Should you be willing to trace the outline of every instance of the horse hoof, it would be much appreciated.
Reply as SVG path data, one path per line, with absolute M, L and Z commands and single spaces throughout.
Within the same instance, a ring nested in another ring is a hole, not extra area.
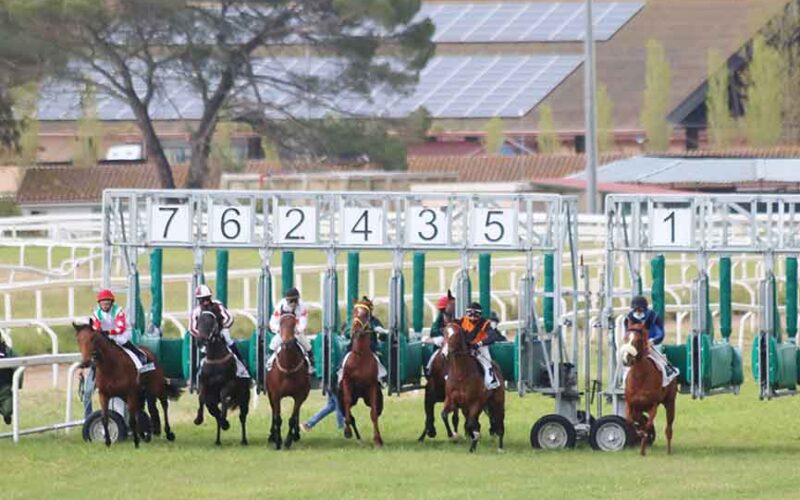
M 351 430 L 345 430 L 344 433 L 344 437 L 347 439 L 351 439 L 353 436 L 353 434 Z
M 502 454 L 506 453 L 504 452 L 506 451 L 502 448 L 498 448 L 497 451 L 497 453 Z
M 203 423 L 203 419 L 202 417 L 198 417 L 193 420 L 194 424 L 199 426 L 200 425 Z
M 224 431 L 225 431 L 229 430 L 230 426 L 230 425 L 229 421 L 225 420 L 223 420 L 220 424 L 221 429 Z
M 382 440 L 379 439 L 374 441 L 374 448 L 378 449 L 382 448 L 384 444 Z
M 245 438 L 245 440 L 242 440 L 240 443 L 241 446 L 248 446 L 248 442 Z
M 167 440 L 171 442 L 175 440 L 175 435 L 174 433 L 170 431 L 171 432 L 167 432 L 166 437 Z
M 149 434 L 146 433 L 142 435 L 142 440 L 146 443 L 147 443 L 151 442 L 152 436 Z
M 428 429 L 427 436 L 430 438 L 436 438 L 437 434 L 437 433 L 434 427 L 433 429 Z
M 217 447 L 221 447 L 221 443 L 220 441 L 216 441 L 215 444 Z
M 452 443 L 456 443 L 460 442 L 461 438 L 462 437 L 458 434 L 452 434 L 449 439 Z

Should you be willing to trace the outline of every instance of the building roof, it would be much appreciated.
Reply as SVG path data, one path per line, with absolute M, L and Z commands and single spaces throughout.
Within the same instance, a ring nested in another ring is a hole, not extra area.
M 677 158 L 641 156 L 611 163 L 598 169 L 598 182 L 621 182 L 655 184 L 677 188 L 713 188 L 738 190 L 743 189 L 772 189 L 779 186 L 800 185 L 800 158 Z M 579 173 L 572 177 L 583 180 L 585 174 Z
M 635 16 L 609 41 L 596 44 L 597 81 L 605 84 L 614 107 L 614 124 L 616 129 L 639 129 L 639 118 L 645 85 L 646 44 L 652 38 L 662 43 L 671 69 L 670 103 L 667 110 L 673 109 L 706 81 L 708 49 L 716 49 L 727 58 L 746 44 L 758 30 L 786 4 L 785 0 L 648 0 L 642 10 Z M 552 105 L 555 122 L 560 129 L 584 129 L 583 102 L 583 65 L 550 94 L 542 103 Z
M 33 167 L 26 169 L 17 194 L 17 204 L 22 205 L 76 204 L 99 203 L 102 199 L 103 190 L 107 188 L 155 189 L 162 187 L 154 165 L 143 162 L 103 165 L 87 168 L 68 166 Z M 176 185 L 180 186 L 184 184 L 188 170 L 188 165 L 179 165 L 172 168 Z
M 563 177 L 582 170 L 586 167 L 586 155 L 576 154 L 555 154 L 549 155 L 501 156 L 482 156 L 408 157 L 408 170 L 414 172 L 458 172 L 459 182 L 512 182 L 547 177 Z M 601 154 L 597 165 L 602 165 L 625 158 L 625 154 L 619 153 Z
M 486 153 L 482 144 L 476 142 L 464 141 L 434 141 L 432 142 L 424 142 L 416 144 L 411 144 L 407 146 L 407 156 L 474 156 Z
M 597 184 L 598 193 L 619 193 L 642 194 L 680 194 L 682 191 L 661 186 L 649 184 L 616 183 L 602 182 Z M 530 183 L 534 186 L 538 186 L 560 188 L 577 192 L 583 192 L 586 188 L 586 181 L 583 179 L 571 178 L 543 178 L 539 179 L 533 179 Z

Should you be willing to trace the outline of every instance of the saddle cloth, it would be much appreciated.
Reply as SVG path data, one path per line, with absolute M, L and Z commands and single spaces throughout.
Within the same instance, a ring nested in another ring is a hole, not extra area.
M 142 365 L 137 355 L 130 350 L 122 346 L 119 346 L 128 356 L 132 361 L 138 373 L 146 373 L 155 370 L 155 365 L 151 362 L 146 365 Z
M 378 382 L 382 381 L 387 375 L 387 370 L 382 364 L 376 353 L 372 353 L 378 365 Z M 343 373 L 343 369 L 348 359 L 352 352 L 348 352 L 344 357 L 337 372 L 337 376 L 338 380 L 342 380 Z
M 239 378 L 245 378 L 249 379 L 250 377 L 249 371 L 245 365 L 233 354 L 229 347 L 228 349 L 229 353 L 232 355 L 236 363 L 236 376 Z M 204 355 L 200 362 L 200 369 L 204 365 L 205 359 Z
M 267 360 L 266 365 L 266 369 L 268 372 L 271 370 L 275 360 L 283 348 L 283 345 L 280 345 L 276 350 L 272 352 Z M 306 361 L 309 367 L 311 367 L 311 362 L 306 351 L 297 343 L 297 349 L 299 349 Z M 287 366 L 283 368 L 288 368 Z
M 654 354 L 651 350 L 648 355 L 648 357 L 661 372 L 662 376 L 662 387 L 668 386 L 681 372 L 675 367 L 669 367 L 673 371 L 669 374 L 666 359 L 661 353 Z M 623 370 L 623 382 L 624 382 L 630 369 L 626 366 Z

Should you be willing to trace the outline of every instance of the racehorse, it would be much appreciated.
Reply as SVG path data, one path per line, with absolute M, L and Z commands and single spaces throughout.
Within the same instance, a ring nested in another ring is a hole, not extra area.
M 654 430 L 654 422 L 659 404 L 663 404 L 666 410 L 667 418 L 665 433 L 667 441 L 667 453 L 671 454 L 672 425 L 675 417 L 675 403 L 678 391 L 677 380 L 672 380 L 666 387 L 662 387 L 662 372 L 647 356 L 649 348 L 648 332 L 644 324 L 638 323 L 628 325 L 626 336 L 629 340 L 620 350 L 623 365 L 630 367 L 625 382 L 626 421 L 636 432 L 641 441 L 640 446 L 640 453 L 644 457 L 649 438 Z
M 148 361 L 154 363 L 155 370 L 140 375 L 134 363 L 121 347 L 88 324 L 80 325 L 73 323 L 80 352 L 82 356 L 81 367 L 95 366 L 95 384 L 98 390 L 101 407 L 102 421 L 106 447 L 111 445 L 110 435 L 108 429 L 108 409 L 110 399 L 116 397 L 123 399 L 127 404 L 130 420 L 129 424 L 134 440 L 135 448 L 139 447 L 141 431 L 137 417 L 145 399 L 149 402 L 149 408 L 153 424 L 153 434 L 158 435 L 161 429 L 155 423 L 160 419 L 153 399 L 159 399 L 163 411 L 165 436 L 168 441 L 174 441 L 175 436 L 170 427 L 168 413 L 169 399 L 178 399 L 181 389 L 167 383 L 162 369 L 158 364 L 153 353 L 145 349 L 140 349 L 146 354 Z
M 351 438 L 354 430 L 357 440 L 361 438 L 350 409 L 361 399 L 371 409 L 370 414 L 373 425 L 373 442 L 375 447 L 381 447 L 383 443 L 378 424 L 378 419 L 383 409 L 383 396 L 378 379 L 378 363 L 371 349 L 371 340 L 373 333 L 370 323 L 371 317 L 370 307 L 361 300 L 354 305 L 351 333 L 351 350 L 342 368 L 342 377 L 339 383 L 339 398 L 345 418 L 345 429 L 344 434 L 347 439 Z
M 203 405 L 217 421 L 216 445 L 221 446 L 221 431 L 229 429 L 230 425 L 227 419 L 227 411 L 238 407 L 241 430 L 241 445 L 247 445 L 246 428 L 246 421 L 249 409 L 251 379 L 237 377 L 236 360 L 228 348 L 225 339 L 221 333 L 219 322 L 213 312 L 205 310 L 200 313 L 198 320 L 199 341 L 206 343 L 205 358 L 199 376 L 199 391 L 197 416 L 194 421 L 195 425 L 203 424 Z
M 435 404 L 444 402 L 445 398 L 446 372 L 446 360 L 443 353 L 438 349 L 434 354 L 434 359 L 431 363 L 430 369 L 426 379 L 424 403 L 425 413 L 425 426 L 418 440 L 419 442 L 423 442 L 426 436 L 430 438 L 435 438 L 437 434 L 435 426 Z M 456 410 L 452 415 L 452 430 L 449 423 L 446 419 L 445 424 L 449 440 L 458 439 L 459 414 Z M 449 323 L 455 319 L 455 302 L 450 300 L 444 311 L 445 324 Z M 447 297 L 452 298 L 449 289 Z
M 498 450 L 503 450 L 505 399 L 504 382 L 501 371 L 495 367 L 497 377 L 500 385 L 497 389 L 489 390 L 485 388 L 484 378 L 479 364 L 472 353 L 461 327 L 456 323 L 450 323 L 445 328 L 447 347 L 447 365 L 448 375 L 445 387 L 445 394 L 444 408 L 441 415 L 446 425 L 449 414 L 460 409 L 465 415 L 465 431 L 471 440 L 469 452 L 475 452 L 480 435 L 479 414 L 486 410 L 490 420 L 490 435 L 498 436 Z
M 281 449 L 281 398 L 290 397 L 294 400 L 292 414 L 289 420 L 289 431 L 285 439 L 284 445 L 288 450 L 294 441 L 300 441 L 299 415 L 302 404 L 307 398 L 310 391 L 310 378 L 307 361 L 302 348 L 295 338 L 296 317 L 292 312 L 282 310 L 280 320 L 280 335 L 282 343 L 278 350 L 270 370 L 265 377 L 265 381 L 272 410 L 272 423 L 268 442 L 274 443 L 277 449 Z

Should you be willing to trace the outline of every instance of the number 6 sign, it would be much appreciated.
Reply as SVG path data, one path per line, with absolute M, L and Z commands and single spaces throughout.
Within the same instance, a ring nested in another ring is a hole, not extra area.
M 213 243 L 249 243 L 251 238 L 252 210 L 250 206 L 240 206 L 212 205 L 211 209 L 210 220 L 211 230 L 209 233 L 209 240 Z

